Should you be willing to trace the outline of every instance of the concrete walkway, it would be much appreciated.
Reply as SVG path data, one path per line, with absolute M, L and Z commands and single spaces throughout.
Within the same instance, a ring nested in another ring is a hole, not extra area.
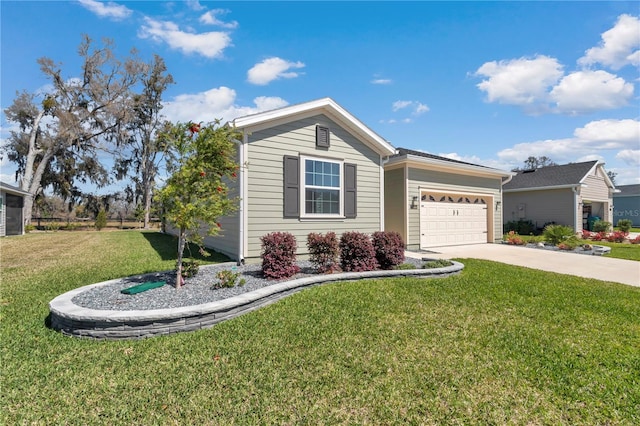
M 416 258 L 472 258 L 489 260 L 547 271 L 625 284 L 640 287 L 640 262 L 599 256 L 568 253 L 531 248 L 512 246 L 504 244 L 480 244 L 472 245 L 441 247 L 429 249 L 430 252 L 406 252 L 406 256 Z

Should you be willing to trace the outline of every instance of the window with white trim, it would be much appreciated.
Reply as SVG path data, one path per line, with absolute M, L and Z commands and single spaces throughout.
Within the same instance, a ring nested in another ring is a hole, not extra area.
M 343 178 L 342 174 L 343 166 L 343 162 L 324 159 L 302 157 L 301 168 L 302 183 L 301 188 L 302 216 L 312 217 L 343 216 Z

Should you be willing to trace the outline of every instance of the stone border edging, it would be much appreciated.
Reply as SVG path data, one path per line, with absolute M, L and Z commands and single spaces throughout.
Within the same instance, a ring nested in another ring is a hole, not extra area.
M 133 310 L 123 311 L 90 309 L 73 304 L 72 299 L 78 294 L 96 287 L 120 281 L 119 279 L 84 286 L 70 291 L 55 298 L 49 303 L 51 328 L 70 336 L 100 339 L 137 339 L 208 328 L 222 321 L 236 317 L 267 305 L 302 290 L 322 283 L 373 278 L 402 277 L 440 277 L 459 273 L 465 266 L 461 263 L 452 260 L 453 266 L 429 269 L 390 270 L 341 273 L 337 274 L 310 276 L 270 285 L 266 287 L 226 299 L 208 303 L 183 307 L 151 310 Z

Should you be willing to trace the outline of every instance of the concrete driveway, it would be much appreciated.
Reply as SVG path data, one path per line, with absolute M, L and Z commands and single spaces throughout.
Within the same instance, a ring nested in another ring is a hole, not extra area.
M 472 258 L 489 260 L 547 271 L 625 284 L 640 287 L 640 262 L 599 256 L 568 253 L 500 244 L 479 244 L 475 245 L 453 246 L 432 248 L 427 252 L 406 252 L 406 256 L 416 258 Z

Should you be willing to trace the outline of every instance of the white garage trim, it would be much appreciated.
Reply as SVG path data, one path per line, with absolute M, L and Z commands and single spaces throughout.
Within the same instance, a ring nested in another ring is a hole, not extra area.
M 493 227 L 493 196 L 486 194 L 436 190 L 420 188 L 420 248 L 424 249 L 433 247 L 469 244 L 482 244 L 492 241 Z

